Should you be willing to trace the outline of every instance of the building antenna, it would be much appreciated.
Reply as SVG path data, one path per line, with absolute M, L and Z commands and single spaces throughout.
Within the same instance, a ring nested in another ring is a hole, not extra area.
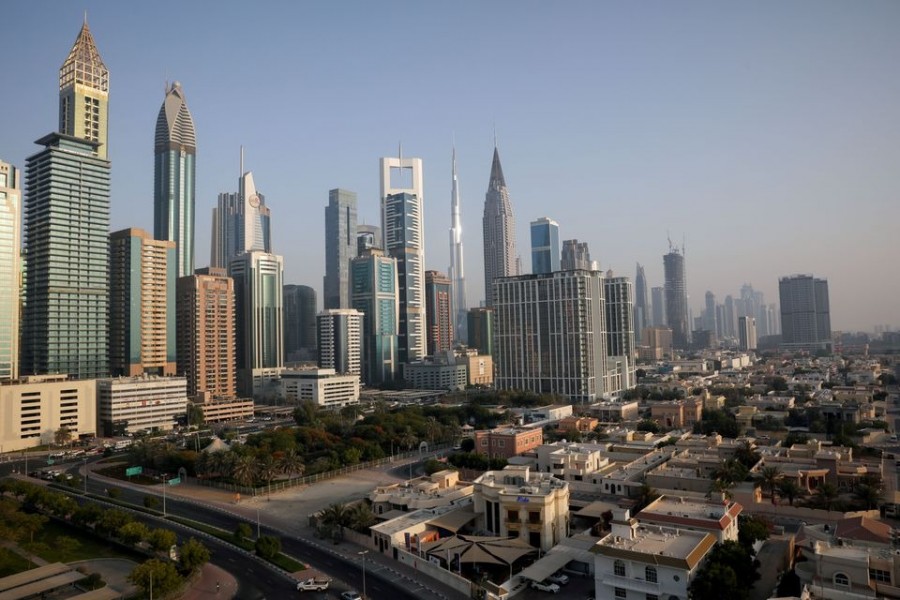
M 495 150 L 498 146 L 497 133 L 496 122 L 494 122 L 493 127 L 493 139 Z
M 669 250 L 670 254 L 673 249 L 673 245 L 670 234 L 669 230 L 667 230 L 667 238 Z
M 686 234 L 683 233 L 682 256 L 686 255 Z
M 402 141 L 401 141 L 399 142 L 398 143 L 398 157 L 402 162 Z
M 244 150 L 243 145 L 240 145 L 240 167 L 239 180 L 242 176 L 243 178 L 244 170 Z

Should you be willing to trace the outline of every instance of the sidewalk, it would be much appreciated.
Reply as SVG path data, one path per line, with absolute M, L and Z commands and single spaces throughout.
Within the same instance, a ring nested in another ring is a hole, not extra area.
M 231 574 L 220 567 L 208 562 L 202 569 L 201 573 L 182 597 L 182 600 L 231 600 L 237 592 L 237 581 Z

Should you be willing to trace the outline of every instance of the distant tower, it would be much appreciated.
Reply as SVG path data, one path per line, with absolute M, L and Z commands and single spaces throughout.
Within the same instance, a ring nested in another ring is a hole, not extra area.
M 110 234 L 110 272 L 109 347 L 111 375 L 129 377 L 143 374 L 176 375 L 176 241 L 154 240 L 147 231 L 137 228 L 130 228 Z
M 399 371 L 398 346 L 399 301 L 398 296 L 397 261 L 393 258 L 385 256 L 382 250 L 375 248 L 369 248 L 351 261 L 351 300 L 353 308 L 364 314 L 363 321 L 363 381 L 369 385 L 376 385 L 392 382 Z
M 676 349 L 686 350 L 689 346 L 690 338 L 685 269 L 685 262 L 684 255 L 675 247 L 670 247 L 670 252 L 663 256 L 664 262 L 665 294 L 667 325 L 672 329 L 673 344 Z
M 716 298 L 714 293 L 708 290 L 705 295 L 705 306 L 703 314 L 703 328 L 710 332 L 711 334 L 716 335 L 718 330 L 716 316 Z
M 448 274 L 452 284 L 452 317 L 454 322 L 455 336 L 456 341 L 466 342 L 467 312 L 468 308 L 464 270 L 464 261 L 458 176 L 457 171 L 455 146 L 452 155 L 451 219 L 450 238 L 450 265 Z
M 560 271 L 560 251 L 559 226 L 557 222 L 546 217 L 542 217 L 530 223 L 531 241 L 532 274 L 545 274 Z
M 317 328 L 318 366 L 322 368 L 334 369 L 337 373 L 344 374 L 361 375 L 362 363 L 362 341 L 363 313 L 353 309 L 328 309 L 317 314 Z
M 196 142 L 194 126 L 180 83 L 175 81 L 168 90 L 157 118 L 154 149 L 155 154 L 154 171 L 154 239 L 176 241 L 177 267 L 177 278 L 194 274 L 195 170 Z
M 725 297 L 724 308 L 724 320 L 723 330 L 724 336 L 731 339 L 737 339 L 736 322 L 736 311 L 735 302 L 733 296 L 728 295 Z
M 89 147 L 92 155 L 107 160 L 108 146 L 108 110 L 109 72 L 101 58 L 89 29 L 85 15 L 84 23 L 68 56 L 59 71 L 59 133 L 93 142 Z
M 286 284 L 283 289 L 284 329 L 284 352 L 286 361 L 310 361 L 316 359 L 316 326 L 317 304 L 316 291 L 311 287 L 303 285 Z
M 426 354 L 425 291 L 422 160 L 418 158 L 389 158 L 381 158 L 381 196 L 382 230 L 385 252 L 397 260 L 398 288 L 400 317 L 398 330 L 399 338 L 399 359 L 401 363 L 414 362 L 422 359 Z
M 271 210 L 266 206 L 264 196 L 257 191 L 252 172 L 247 171 L 239 177 L 239 191 L 235 193 L 219 193 L 217 208 L 213 208 L 211 267 L 230 269 L 231 261 L 244 253 L 252 251 L 272 252 L 271 231 Z M 241 170 L 243 170 L 243 149 L 241 155 Z
M 470 336 L 469 347 L 474 348 L 478 350 L 479 355 L 493 355 L 493 310 L 485 307 L 477 307 L 469 310 L 467 315 L 468 321 L 468 328 Z
M 745 316 L 739 317 L 739 346 L 742 351 L 756 350 L 757 346 L 757 337 L 756 322 L 753 317 Z
M 382 243 L 381 227 L 367 224 L 358 224 L 356 236 L 357 242 L 357 249 L 356 256 L 363 256 L 367 250 L 377 249 L 381 249 Z
M 357 198 L 355 193 L 341 189 L 331 189 L 329 193 L 329 203 L 325 210 L 325 230 L 326 250 L 325 255 L 326 269 L 323 298 L 325 309 L 350 308 L 349 279 L 350 260 L 357 255 Z
M 580 242 L 576 239 L 563 241 L 560 265 L 560 270 L 593 270 L 594 266 L 591 260 L 588 242 Z
M 495 279 L 518 274 L 515 229 L 515 221 L 509 194 L 500 162 L 498 150 L 495 144 L 488 189 L 486 193 L 484 209 L 483 225 L 485 295 L 485 303 L 489 308 L 493 303 L 493 283 Z
M 666 309 L 664 287 L 651 287 L 652 311 L 652 325 L 655 327 L 661 327 L 666 326 Z
M 615 277 L 610 270 L 603 280 L 607 331 L 607 357 L 609 372 L 605 380 L 604 391 L 609 394 L 617 393 L 632 387 L 634 381 L 635 347 L 633 289 L 632 282 L 626 277 Z M 621 364 L 621 370 L 613 372 L 613 365 L 617 363 Z
M 454 341 L 451 314 L 451 280 L 442 273 L 435 271 L 426 271 L 426 319 L 428 335 L 427 349 L 428 355 L 433 356 L 438 353 L 452 350 Z
M 779 278 L 779 291 L 781 314 L 782 343 L 787 348 L 810 349 L 828 349 L 831 344 L 830 306 L 827 280 L 815 278 L 811 275 L 793 275 L 793 276 Z
M 651 317 L 649 309 L 647 282 L 643 265 L 637 262 L 636 269 L 636 274 L 634 286 L 634 327 L 636 340 L 641 340 L 643 329 L 651 325 Z
M 0 160 L 0 382 L 18 379 L 19 361 L 20 275 L 21 194 L 20 171 L 15 167 Z

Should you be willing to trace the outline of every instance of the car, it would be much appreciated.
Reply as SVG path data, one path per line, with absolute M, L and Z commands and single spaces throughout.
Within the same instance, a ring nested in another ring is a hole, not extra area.
M 551 575 L 547 577 L 547 581 L 561 586 L 569 583 L 569 577 L 560 571 Z
M 540 591 L 548 592 L 556 594 L 560 591 L 559 585 L 550 582 L 545 580 L 540 582 L 538 581 L 534 581 L 530 584 L 532 588 Z
M 356 591 L 350 590 L 352 591 L 346 591 L 341 593 L 340 596 L 341 600 L 361 600 L 360 594 Z

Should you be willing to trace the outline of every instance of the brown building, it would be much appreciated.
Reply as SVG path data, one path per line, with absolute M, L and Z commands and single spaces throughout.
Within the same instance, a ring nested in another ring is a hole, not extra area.
M 233 280 L 227 276 L 224 269 L 200 269 L 193 275 L 180 278 L 177 284 L 177 328 L 178 372 L 188 378 L 188 398 L 197 399 L 205 391 L 204 398 L 233 398 L 236 394 L 235 321 L 235 300 Z
M 451 350 L 453 346 L 453 323 L 451 314 L 451 281 L 447 276 L 437 271 L 426 271 L 425 276 L 426 308 L 427 350 L 428 355 L 433 356 L 438 353 Z
M 641 346 L 639 349 L 639 358 L 646 360 L 659 360 L 667 356 L 672 356 L 673 336 L 671 327 L 650 327 L 643 329 L 642 334 Z
M 558 429 L 566 431 L 577 431 L 583 433 L 592 432 L 599 424 L 599 419 L 592 417 L 581 417 L 572 415 L 559 420 Z
M 677 429 L 688 428 L 692 428 L 695 423 L 700 422 L 702 414 L 703 404 L 702 400 L 695 397 L 692 397 L 685 400 L 677 400 L 660 402 L 651 406 L 651 419 L 657 422 L 660 426 L 668 429 L 672 428 Z
M 542 428 L 518 428 L 508 427 L 489 430 L 475 431 L 475 451 L 487 455 L 492 458 L 503 458 L 507 459 L 531 450 L 543 444 Z
M 154 240 L 148 232 L 138 228 L 130 228 L 110 234 L 110 271 L 109 340 L 110 372 L 113 376 L 162 375 L 174 375 L 176 371 L 175 313 L 174 301 L 175 295 L 176 245 L 174 241 Z

